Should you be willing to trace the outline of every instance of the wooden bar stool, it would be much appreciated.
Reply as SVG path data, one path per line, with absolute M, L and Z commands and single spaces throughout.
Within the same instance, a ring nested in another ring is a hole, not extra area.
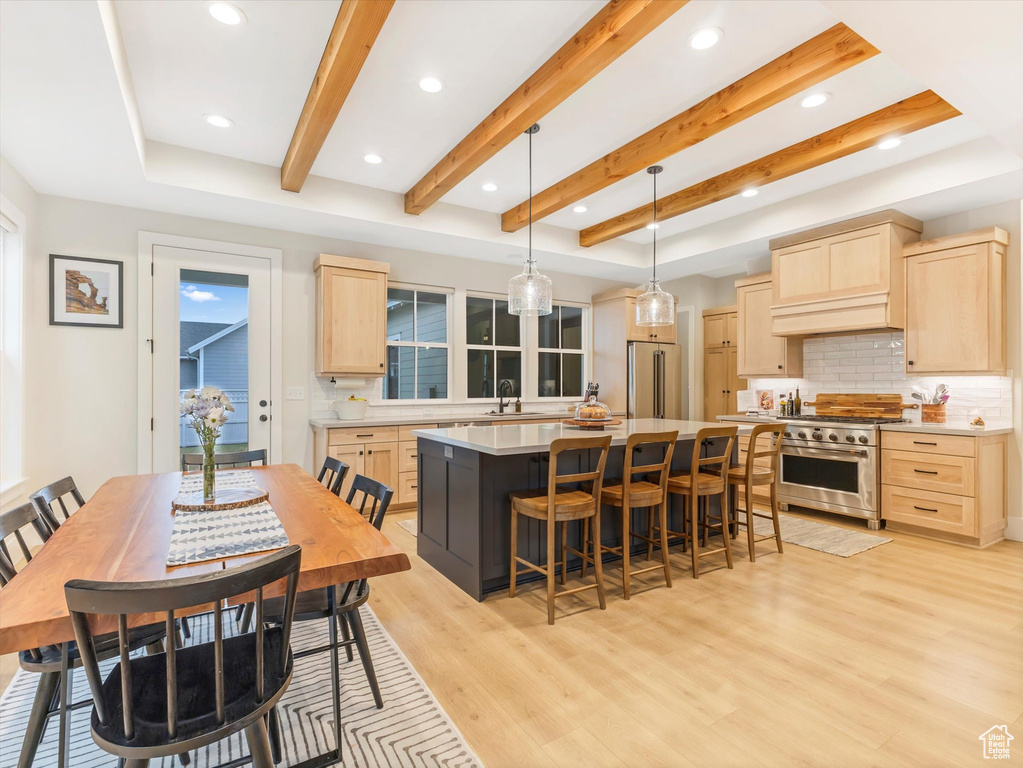
M 606 609 L 601 559 L 567 547 L 566 542 L 568 521 L 593 519 L 593 534 L 596 541 L 600 540 L 600 500 L 604 471 L 612 437 L 608 435 L 599 437 L 567 438 L 557 439 L 551 443 L 547 488 L 511 492 L 511 534 L 510 597 L 515 597 L 517 576 L 527 571 L 519 571 L 517 563 L 544 575 L 547 583 L 548 625 L 555 622 L 555 598 L 597 588 L 600 610 Z M 546 543 L 547 555 L 545 568 L 517 556 L 518 518 L 520 514 L 546 522 Z M 588 560 L 594 564 L 595 583 L 555 593 L 555 569 L 560 564 L 562 585 L 566 582 L 566 555 L 568 550 L 582 558 L 584 565 Z M 559 455 L 568 451 L 578 451 L 599 448 L 600 456 L 595 471 L 559 475 L 557 469 Z M 559 485 L 590 482 L 589 490 L 558 490 Z M 561 523 L 561 561 L 555 558 L 557 523 Z M 584 537 L 583 549 L 588 550 Z
M 594 558 L 600 559 L 604 551 L 621 554 L 622 558 L 624 599 L 630 599 L 630 581 L 633 576 L 663 568 L 667 588 L 672 586 L 668 546 L 667 507 L 668 499 L 667 486 L 674 447 L 679 435 L 677 431 L 633 434 L 627 438 L 622 478 L 609 480 L 604 483 L 600 496 L 601 504 L 614 507 L 622 513 L 622 545 L 614 547 L 603 545 L 598 536 L 594 538 Z M 652 557 L 652 547 L 656 544 L 661 547 L 661 564 L 630 571 L 630 548 L 632 537 L 648 542 L 648 558 Z M 639 465 L 634 464 L 634 452 L 641 447 L 664 451 L 663 461 Z M 647 508 L 649 523 L 647 533 L 632 532 L 631 527 L 631 511 L 635 508 Z M 589 518 L 583 521 L 584 550 L 589 551 Z M 653 538 L 655 507 L 658 511 L 660 538 Z M 587 560 L 583 559 L 582 576 L 586 575 Z M 634 474 L 643 474 L 644 480 L 633 480 Z M 646 476 L 657 476 L 657 482 L 650 482 Z
M 777 501 L 777 479 L 779 471 L 780 454 L 785 425 L 778 423 L 756 425 L 750 436 L 745 466 L 733 467 L 728 470 L 728 483 L 745 489 L 745 512 L 749 555 L 751 562 L 756 562 L 755 542 L 775 538 L 779 554 L 783 552 Z M 770 485 L 770 497 L 771 515 L 754 511 L 753 496 L 753 487 Z M 754 517 L 773 520 L 774 533 L 770 535 L 757 535 L 754 531 Z M 765 450 L 757 451 L 757 441 L 762 436 L 767 436 L 767 441 L 774 440 Z M 740 511 L 737 507 L 736 518 Z
M 728 499 L 728 489 L 727 474 L 731 459 L 732 447 L 737 434 L 738 426 L 720 426 L 700 429 L 696 435 L 691 466 L 688 472 L 672 475 L 668 481 L 668 492 L 682 496 L 687 519 L 684 532 L 667 531 L 668 536 L 684 538 L 691 545 L 692 572 L 693 578 L 699 578 L 699 557 L 724 551 L 728 568 L 733 567 L 729 533 L 724 524 L 711 525 L 708 517 L 710 496 L 719 495 L 723 518 L 727 519 Z M 701 457 L 701 449 L 705 441 L 722 437 L 728 438 L 724 453 Z M 709 529 L 721 529 L 723 546 L 710 550 L 706 549 Z M 704 506 L 703 524 L 703 553 L 698 538 L 700 522 L 698 508 L 701 498 Z

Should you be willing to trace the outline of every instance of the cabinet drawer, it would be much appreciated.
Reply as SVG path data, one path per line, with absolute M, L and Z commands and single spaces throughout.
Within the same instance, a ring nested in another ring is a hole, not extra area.
M 967 436 L 888 431 L 884 431 L 882 437 L 882 448 L 887 449 L 956 456 L 974 457 L 976 448 L 976 438 Z
M 917 490 L 888 485 L 882 485 L 882 519 L 908 524 L 935 530 L 972 536 L 975 532 L 975 499 L 969 497 L 957 496 L 921 490 Z
M 882 482 L 886 484 L 965 496 L 975 496 L 975 460 L 969 457 L 947 456 L 900 451 L 882 450 Z
M 417 441 L 405 441 L 400 443 L 399 473 L 416 473 L 418 469 L 418 464 Z
M 398 439 L 401 441 L 413 441 L 417 439 L 412 433 L 413 430 L 426 429 L 436 429 L 439 425 L 436 423 L 425 423 L 421 424 L 403 425 L 398 427 L 399 435 Z
M 398 504 L 417 503 L 417 475 L 413 472 L 400 472 L 398 499 Z
M 398 426 L 382 426 L 380 427 L 367 427 L 333 428 L 329 430 L 328 445 L 347 445 L 380 442 L 396 442 L 398 438 Z

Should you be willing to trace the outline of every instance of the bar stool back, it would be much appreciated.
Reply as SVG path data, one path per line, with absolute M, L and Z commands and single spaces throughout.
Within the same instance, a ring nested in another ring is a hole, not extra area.
M 674 447 L 679 435 L 677 430 L 655 433 L 635 433 L 629 436 L 626 444 L 622 479 L 606 480 L 601 493 L 601 503 L 620 510 L 622 517 L 622 545 L 615 547 L 606 546 L 594 539 L 594 558 L 600 558 L 605 551 L 621 554 L 623 573 L 623 593 L 626 600 L 630 599 L 631 577 L 659 569 L 663 570 L 666 586 L 672 587 L 668 548 L 667 507 L 668 497 L 667 488 Z M 656 543 L 661 549 L 661 561 L 659 565 L 630 570 L 630 550 L 632 537 L 648 542 L 648 560 Z M 649 522 L 646 533 L 631 531 L 631 510 L 635 508 L 647 508 Z M 663 460 L 649 464 L 635 464 L 635 453 L 644 448 L 664 451 Z M 589 547 L 589 518 L 583 521 L 584 539 Z M 653 533 L 655 527 L 660 529 L 660 538 L 654 539 Z M 582 575 L 585 576 L 587 561 L 583 559 Z M 659 519 L 659 525 L 655 526 L 655 513 Z M 634 475 L 643 475 L 642 479 L 634 479 Z M 651 482 L 648 477 L 654 477 L 657 482 Z
M 670 476 L 668 483 L 668 491 L 682 496 L 688 519 L 686 526 L 687 531 L 668 533 L 673 536 L 682 536 L 691 545 L 692 571 L 693 578 L 699 578 L 699 557 L 723 551 L 726 556 L 727 568 L 733 567 L 729 532 L 724 522 L 715 526 L 710 524 L 708 517 L 710 496 L 719 495 L 723 518 L 727 521 L 728 497 L 727 475 L 738 426 L 721 426 L 700 429 L 696 435 L 690 471 Z M 705 442 L 712 447 L 714 438 L 727 438 L 724 453 L 700 456 Z M 723 546 L 713 549 L 706 549 L 708 529 L 720 528 L 722 532 Z M 698 534 L 700 527 L 699 502 L 702 498 L 704 508 L 703 523 L 703 552 L 701 552 Z
M 601 559 L 598 552 L 591 559 L 584 539 L 582 552 L 566 547 L 567 522 L 593 518 L 593 536 L 595 541 L 600 541 L 599 502 L 606 462 L 612 439 L 610 435 L 595 437 L 563 438 L 553 441 L 550 446 L 548 484 L 546 489 L 511 491 L 511 533 L 510 596 L 515 597 L 517 577 L 520 573 L 518 563 L 545 576 L 547 584 L 548 624 L 553 624 L 555 617 L 555 598 L 596 588 L 601 610 L 606 608 Z M 546 522 L 546 568 L 517 557 L 518 519 L 519 514 Z M 594 565 L 595 583 L 555 593 L 555 567 L 560 564 L 562 585 L 566 582 L 566 554 L 568 550 L 579 556 L 584 564 L 588 561 Z M 558 474 L 559 457 L 564 453 L 599 448 L 600 454 L 596 469 L 592 471 L 564 474 Z M 561 561 L 555 559 L 557 523 L 561 523 Z M 558 485 L 587 483 L 590 490 L 559 490 Z
M 745 466 L 730 468 L 728 472 L 728 483 L 737 487 L 742 486 L 745 490 L 745 506 L 747 537 L 750 561 L 754 563 L 756 558 L 755 547 L 756 542 L 774 538 L 779 554 L 783 552 L 777 501 L 777 479 L 779 471 L 780 454 L 785 428 L 784 424 L 778 423 L 756 425 L 751 432 Z M 770 485 L 770 515 L 754 511 L 753 496 L 753 487 Z M 769 535 L 757 535 L 754 531 L 754 517 L 773 520 L 774 533 Z M 763 435 L 769 443 L 764 450 L 758 450 L 758 441 Z

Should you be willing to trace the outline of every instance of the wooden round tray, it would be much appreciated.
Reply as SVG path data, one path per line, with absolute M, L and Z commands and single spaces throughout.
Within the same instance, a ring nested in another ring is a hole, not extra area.
M 602 430 L 607 426 L 621 425 L 622 421 L 618 419 L 612 419 L 604 421 L 581 420 L 571 419 L 567 419 L 562 423 L 582 429 L 597 430 Z
M 172 503 L 172 509 L 185 511 L 222 510 L 241 508 L 257 504 L 268 500 L 268 491 L 257 488 L 239 488 L 217 491 L 215 499 L 211 502 L 204 502 L 202 490 L 177 497 Z

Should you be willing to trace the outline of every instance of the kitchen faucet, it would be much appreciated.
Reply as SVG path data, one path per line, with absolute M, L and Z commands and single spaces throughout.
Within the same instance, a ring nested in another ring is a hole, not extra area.
M 498 389 L 499 403 L 499 414 L 504 414 L 506 404 L 504 398 L 506 388 L 513 390 L 513 386 L 509 379 L 505 379 L 500 382 Z M 510 393 L 509 398 L 510 400 Z

